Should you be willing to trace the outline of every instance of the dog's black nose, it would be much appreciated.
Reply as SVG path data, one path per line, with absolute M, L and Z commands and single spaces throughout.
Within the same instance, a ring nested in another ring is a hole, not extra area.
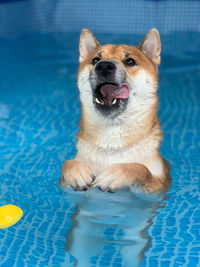
M 111 77 L 115 72 L 116 68 L 115 64 L 110 61 L 102 61 L 98 62 L 95 69 L 97 74 L 97 75 L 102 76 L 106 78 Z

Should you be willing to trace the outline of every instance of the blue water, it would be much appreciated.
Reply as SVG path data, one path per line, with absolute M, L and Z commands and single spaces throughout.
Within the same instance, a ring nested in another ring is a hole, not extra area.
M 75 155 L 76 136 L 80 114 L 80 106 L 76 84 L 76 76 L 78 64 L 78 35 L 52 34 L 45 35 L 33 34 L 16 39 L 1 39 L 0 44 L 0 199 L 0 206 L 12 203 L 21 207 L 25 214 L 15 226 L 0 231 L 0 266 L 6 267 L 17 266 L 79 266 L 83 267 L 96 266 L 133 267 L 138 265 L 151 267 L 164 266 L 200 266 L 200 118 L 200 65 L 199 36 L 193 34 L 189 36 L 177 36 L 177 49 L 170 51 L 171 36 L 164 38 L 164 50 L 160 72 L 160 97 L 159 116 L 164 133 L 164 139 L 160 152 L 171 164 L 172 187 L 165 196 L 148 196 L 144 194 L 134 194 L 125 189 L 113 194 L 100 192 L 96 189 L 83 193 L 74 192 L 71 190 L 63 191 L 58 187 L 62 163 Z M 102 35 L 100 39 L 106 42 L 122 42 L 131 43 L 131 36 L 120 36 Z M 185 43 L 179 48 L 178 43 Z M 138 36 L 133 43 L 137 44 Z

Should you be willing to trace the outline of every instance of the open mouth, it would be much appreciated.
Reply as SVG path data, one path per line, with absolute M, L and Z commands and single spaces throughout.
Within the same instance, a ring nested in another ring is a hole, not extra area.
M 117 104 L 120 100 L 121 99 L 128 99 L 130 92 L 130 91 L 129 87 L 127 83 L 123 83 L 119 85 L 112 83 L 106 83 L 98 85 L 95 91 L 94 101 L 98 104 L 104 106 L 112 106 Z

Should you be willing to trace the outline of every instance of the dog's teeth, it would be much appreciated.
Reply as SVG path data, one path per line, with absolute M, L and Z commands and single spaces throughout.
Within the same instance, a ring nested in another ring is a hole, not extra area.
M 101 104 L 101 101 L 97 98 L 95 99 L 96 103 Z
M 113 106 L 115 104 L 117 100 L 115 98 L 112 103 Z
M 96 103 L 103 105 L 104 105 L 104 102 L 100 100 L 97 98 L 95 99 Z

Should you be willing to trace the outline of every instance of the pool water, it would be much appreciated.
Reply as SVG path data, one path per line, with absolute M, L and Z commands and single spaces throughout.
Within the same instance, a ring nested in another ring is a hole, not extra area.
M 0 230 L 0 266 L 6 267 L 17 266 L 79 266 L 83 267 L 96 266 L 132 267 L 137 266 L 200 266 L 200 106 L 200 66 L 199 35 L 177 36 L 178 41 L 185 44 L 180 49 L 170 50 L 171 36 L 164 38 L 164 51 L 160 68 L 160 96 L 159 116 L 164 133 L 164 138 L 161 148 L 161 153 L 169 162 L 171 166 L 172 185 L 170 190 L 165 196 L 156 196 L 132 193 L 127 188 L 113 194 L 100 192 L 96 189 L 81 193 L 70 190 L 63 191 L 59 188 L 58 181 L 60 177 L 61 167 L 64 161 L 75 156 L 76 135 L 80 116 L 80 105 L 76 83 L 76 76 L 78 64 L 78 34 L 50 34 L 42 35 L 37 33 L 16 39 L 1 39 L 0 48 L 0 205 L 14 204 L 22 208 L 24 215 L 20 221 L 11 228 Z M 130 36 L 102 35 L 99 39 L 109 43 L 123 42 L 137 44 L 141 36 L 136 36 L 133 42 Z

